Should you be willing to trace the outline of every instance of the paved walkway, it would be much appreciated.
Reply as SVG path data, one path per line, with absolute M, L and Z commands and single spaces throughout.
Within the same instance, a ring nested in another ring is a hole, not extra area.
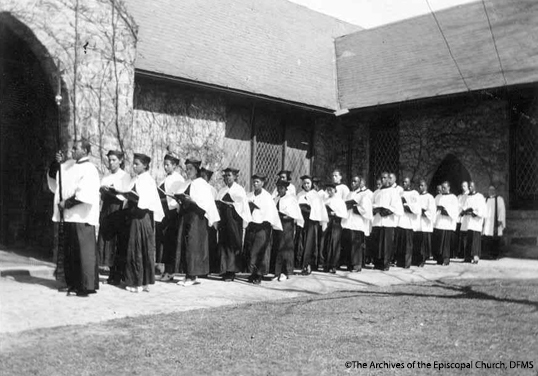
M 423 268 L 414 267 L 410 269 L 392 268 L 387 272 L 367 269 L 359 273 L 339 272 L 335 275 L 315 273 L 307 277 L 297 275 L 284 282 L 268 281 L 256 286 L 245 282 L 246 276 L 231 283 L 225 283 L 216 278 L 201 279 L 201 285 L 182 287 L 174 283 L 156 282 L 149 293 L 130 293 L 118 287 L 102 284 L 98 293 L 86 299 L 59 293 L 53 276 L 54 264 L 0 249 L 0 333 L 17 332 L 33 329 L 59 326 L 84 324 L 120 318 L 191 310 L 302 296 L 325 294 L 341 291 L 360 291 L 372 286 L 383 286 L 460 278 L 483 279 L 491 278 L 512 279 L 527 279 L 538 278 L 538 260 L 527 260 L 506 258 L 496 261 L 481 260 L 478 265 L 455 262 L 446 267 L 430 264 Z

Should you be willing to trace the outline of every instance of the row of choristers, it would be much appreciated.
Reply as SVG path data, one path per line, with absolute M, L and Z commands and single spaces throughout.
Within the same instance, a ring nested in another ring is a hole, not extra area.
M 302 189 L 298 194 L 291 180 L 291 171 L 280 171 L 273 194 L 265 190 L 266 177 L 259 174 L 252 175 L 253 192 L 247 193 L 237 182 L 240 171 L 230 166 L 223 171 L 224 188 L 217 192 L 209 183 L 213 172 L 202 167 L 201 161 L 192 159 L 185 160 L 186 180 L 177 170 L 181 159 L 170 150 L 164 158 L 165 179 L 158 185 L 148 172 L 152 160 L 147 155 L 135 153 L 132 162 L 133 178 L 123 170 L 124 154 L 118 151 L 111 151 L 107 154 L 110 172 L 99 182 L 96 168 L 89 161 L 90 143 L 76 141 L 71 159 L 62 163 L 60 155 L 48 174 L 52 189 L 55 193 L 55 211 L 53 220 L 62 222 L 65 229 L 58 257 L 58 274 L 65 274 L 66 290 L 85 297 L 98 289 L 98 265 L 109 270 L 108 284 L 125 285 L 126 290 L 133 292 L 147 291 L 157 278 L 165 283 L 181 277 L 177 284 L 185 286 L 200 284 L 199 277 L 214 273 L 220 275 L 224 281 L 233 281 L 238 273 L 249 272 L 248 281 L 258 285 L 266 274 L 273 274 L 276 281 L 287 280 L 297 267 L 304 276 L 315 270 L 335 273 L 342 265 L 351 272 L 358 272 L 371 261 L 376 269 L 387 270 L 395 262 L 406 269 L 413 264 L 423 266 L 432 255 L 441 264 L 447 265 L 452 256 L 456 226 L 460 222 L 459 234 L 465 239 L 465 261 L 478 262 L 480 235 L 488 211 L 483 196 L 474 192 L 474 184 L 463 200 L 451 195 L 448 183 L 443 183 L 442 192 L 435 199 L 427 192 L 426 181 L 420 181 L 420 192 L 412 190 L 410 179 L 404 179 L 403 188 L 397 186 L 395 174 L 383 173 L 375 193 L 368 189 L 364 178 L 356 176 L 351 179 L 351 191 L 342 181 L 342 173 L 335 169 L 331 181 L 321 189 L 320 180 L 307 175 L 301 177 Z M 98 223 L 99 231 L 96 244 L 94 232 Z M 58 185 L 60 171 L 62 186 Z

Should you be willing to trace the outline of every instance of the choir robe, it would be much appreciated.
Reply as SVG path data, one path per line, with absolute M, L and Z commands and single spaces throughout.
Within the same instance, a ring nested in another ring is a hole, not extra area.
M 290 183 L 287 188 L 287 193 L 292 195 L 296 195 L 296 189 L 294 185 Z M 279 197 L 277 188 L 275 188 L 272 193 L 271 195 L 272 197 L 276 204 L 276 199 Z
M 201 276 L 209 274 L 209 246 L 208 229 L 221 219 L 220 218 L 210 186 L 203 178 L 197 178 L 192 181 L 185 183 L 186 189 L 182 192 L 176 193 L 183 193 L 190 196 L 192 202 L 186 201 L 181 204 L 179 211 L 178 236 L 176 253 L 164 262 L 172 264 L 174 273 L 183 272 L 189 277 Z
M 219 224 L 218 237 L 218 247 L 219 271 L 222 274 L 229 272 L 241 272 L 246 269 L 245 260 L 243 252 L 243 236 L 244 230 L 252 219 L 245 190 L 238 184 L 234 182 L 230 187 L 226 186 L 219 191 L 217 195 L 217 205 L 221 220 Z
M 452 258 L 464 258 L 464 251 L 466 242 L 466 238 L 467 234 L 461 231 L 461 226 L 462 216 L 458 215 L 457 223 L 455 232 L 453 237 L 452 252 Z M 459 206 L 458 210 L 458 214 L 462 212 L 464 203 L 467 197 L 468 193 L 464 193 L 457 196 Z
M 324 270 L 327 271 L 338 268 L 340 265 L 341 246 L 342 228 L 341 223 L 343 219 L 347 218 L 348 214 L 345 201 L 335 194 L 333 197 L 329 197 L 324 203 L 326 207 L 329 219 L 328 225 L 323 235 L 323 250 L 322 250 Z
M 209 255 L 209 259 L 210 273 L 220 273 L 220 259 L 218 253 L 218 230 L 215 225 L 208 227 L 208 239 Z M 209 184 L 212 196 L 215 201 L 215 205 L 217 206 L 216 202 L 218 193 L 216 189 L 211 185 Z M 217 209 L 218 212 L 218 206 Z M 220 218 L 220 212 L 219 215 Z
M 404 208 L 404 213 L 398 218 L 398 225 L 395 231 L 396 253 L 398 266 L 408 268 L 412 265 L 413 247 L 413 236 L 418 227 L 419 216 L 421 213 L 421 208 L 419 202 L 419 195 L 417 191 L 413 190 L 403 190 L 400 194 L 402 200 L 402 204 Z
M 324 204 L 317 191 L 312 190 L 308 191 L 301 191 L 296 198 L 300 206 L 304 224 L 297 226 L 296 245 L 296 265 L 298 268 L 305 269 L 309 266 L 317 269 L 319 255 L 321 232 L 321 226 L 326 226 L 329 220 Z
M 467 234 L 464 254 L 464 261 L 470 261 L 475 256 L 481 257 L 481 237 L 483 228 L 484 218 L 486 215 L 487 210 L 485 198 L 482 194 L 476 192 L 474 193 L 469 193 L 466 198 L 462 207 L 463 211 L 471 209 L 475 215 L 463 215 L 461 221 L 461 231 Z
M 267 274 L 269 268 L 271 255 L 271 233 L 272 229 L 282 231 L 282 226 L 279 215 L 272 197 L 263 187 L 261 191 L 257 196 L 254 192 L 250 192 L 247 196 L 248 201 L 256 205 L 251 212 L 252 220 L 249 224 L 246 231 L 244 249 L 245 253 L 245 257 L 248 263 L 248 271 L 255 276 L 261 276 Z
M 453 194 L 438 194 L 435 199 L 437 208 L 441 206 L 445 208 L 448 215 L 442 214 L 440 209 L 437 210 L 436 213 L 432 243 L 432 251 L 437 259 L 437 264 L 449 264 L 452 251 L 452 238 L 455 233 L 457 223 L 459 205 L 457 197 Z
M 364 253 L 366 245 L 366 236 L 370 236 L 370 231 L 371 221 L 373 217 L 372 210 L 372 194 L 368 189 L 364 188 L 349 193 L 345 203 L 352 202 L 352 208 L 348 208 L 348 217 L 342 220 L 343 235 L 342 242 L 344 251 L 347 255 L 348 265 L 348 269 L 361 270 L 363 265 Z
M 486 198 L 486 215 L 484 219 L 483 236 L 483 254 L 495 259 L 497 259 L 500 255 L 500 239 L 503 234 L 503 230 L 506 225 L 506 212 L 504 200 L 501 196 L 495 196 Z
M 336 185 L 335 190 L 336 188 L 336 193 L 335 195 L 344 201 L 346 200 L 350 192 L 350 190 L 347 185 L 341 183 L 341 184 Z M 327 196 L 326 199 L 328 198 Z
M 138 202 L 129 201 L 127 205 L 128 231 L 128 238 L 126 254 L 126 260 L 124 276 L 125 284 L 130 287 L 143 286 L 154 284 L 155 280 L 155 251 L 156 253 L 154 221 L 161 222 L 164 217 L 164 213 L 155 181 L 149 173 L 146 171 L 133 178 L 130 189 L 138 194 Z
M 375 248 L 374 250 L 375 266 L 379 269 L 388 270 L 393 256 L 393 249 L 394 231 L 398 223 L 398 219 L 404 212 L 401 198 L 397 190 L 392 187 L 383 187 L 375 193 L 372 206 L 375 213 L 373 217 L 372 244 Z M 386 209 L 391 210 L 391 214 L 383 216 L 375 210 Z
M 420 213 L 418 216 L 417 227 L 417 231 L 415 232 L 413 262 L 414 265 L 423 265 L 428 258 L 431 257 L 431 236 L 433 232 L 433 226 L 437 210 L 434 197 L 426 192 L 419 195 L 418 202 L 420 209 Z
M 99 288 L 98 271 L 98 258 L 95 234 L 95 228 L 99 223 L 99 204 L 100 198 L 99 193 L 100 181 L 98 172 L 95 166 L 90 162 L 87 156 L 78 161 L 70 160 L 60 165 L 62 172 L 62 200 L 73 198 L 81 202 L 69 209 L 65 209 L 63 213 L 63 235 L 62 244 L 58 246 L 64 252 L 58 253 L 59 275 L 64 274 L 66 284 L 69 289 L 82 292 L 93 292 Z M 58 206 L 60 193 L 57 172 L 55 179 L 48 177 L 49 188 L 54 192 L 54 203 L 53 222 L 60 222 L 60 214 Z
M 274 275 L 279 276 L 282 272 L 286 275 L 293 274 L 294 266 L 294 242 L 295 226 L 296 222 L 300 227 L 304 226 L 304 220 L 296 197 L 288 192 L 282 197 L 278 196 L 276 200 L 276 205 L 283 230 L 275 230 L 273 233 L 273 247 L 275 262 Z
M 123 210 L 124 200 L 120 199 L 116 194 L 105 190 L 101 190 L 101 207 L 99 223 L 98 243 L 99 265 L 109 267 L 110 269 L 109 281 L 116 280 L 118 283 L 122 278 L 120 265 L 124 264 L 124 254 L 120 254 L 119 249 L 125 250 L 125 214 Z M 130 175 L 120 168 L 114 173 L 104 176 L 101 181 L 101 187 L 113 188 L 122 191 L 128 189 L 131 179 Z M 121 241 L 124 244 L 120 245 Z
M 175 253 L 177 246 L 178 216 L 178 212 L 179 204 L 177 200 L 169 196 L 181 190 L 185 182 L 184 178 L 175 170 L 163 179 L 159 185 L 159 194 L 165 217 L 164 215 L 162 222 L 156 224 L 156 263 L 161 264 L 166 254 L 171 254 Z M 164 271 L 171 273 L 173 268 L 167 264 Z

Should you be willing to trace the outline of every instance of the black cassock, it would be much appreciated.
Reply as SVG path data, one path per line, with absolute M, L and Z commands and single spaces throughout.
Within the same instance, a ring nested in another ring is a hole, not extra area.
M 176 252 L 177 244 L 178 222 L 178 213 L 177 209 L 169 209 L 166 196 L 161 190 L 165 188 L 163 183 L 160 187 L 159 194 L 165 216 L 161 222 L 156 224 L 156 263 L 164 263 L 164 260 Z M 172 272 L 167 270 L 165 271 L 170 273 Z
M 155 235 L 153 221 L 153 212 L 149 210 L 136 207 L 131 207 L 128 211 L 128 226 L 129 230 L 124 277 L 125 282 L 127 286 L 140 286 L 154 284 L 155 280 Z
M 242 247 L 243 229 L 243 220 L 232 205 L 228 205 L 221 202 L 217 201 L 217 206 L 221 220 L 219 225 L 217 254 L 219 263 L 219 273 L 223 274 L 227 272 L 241 272 L 245 270 L 245 260 Z
M 323 240 L 323 248 L 324 266 L 324 270 L 327 271 L 332 268 L 338 268 L 340 263 L 341 243 L 342 230 L 341 223 L 341 218 L 336 216 L 329 216 L 329 222 L 327 228 L 324 233 Z
M 125 213 L 122 211 L 123 201 L 109 195 L 104 194 L 102 198 L 102 206 L 99 223 L 100 223 L 98 239 L 99 261 L 99 265 L 111 267 L 115 266 L 121 240 L 121 236 L 125 236 Z
M 64 250 L 65 254 L 63 263 L 66 283 L 69 288 L 73 288 L 78 291 L 93 291 L 99 289 L 98 267 L 95 234 L 95 226 L 84 223 L 76 223 L 64 222 Z
M 177 273 L 182 272 L 191 277 L 198 276 L 203 276 L 209 274 L 209 252 L 208 229 L 208 222 L 205 216 L 205 211 L 193 202 L 184 202 L 180 208 L 178 226 L 177 248 L 175 254 L 169 259 L 164 260 L 165 264 L 169 264 L 173 265 L 173 273 Z M 186 196 L 190 194 L 190 185 L 185 192 Z
M 279 231 L 277 230 L 273 232 L 273 251 L 275 254 L 275 275 L 278 276 L 283 272 L 287 275 L 293 274 L 294 266 L 294 230 L 295 226 L 294 219 L 283 215 L 279 213 L 283 230 Z
M 296 237 L 296 266 L 299 268 L 304 269 L 309 265 L 314 268 L 317 267 L 317 260 L 319 244 L 319 237 L 320 227 L 319 222 L 310 220 L 310 206 L 305 204 L 300 205 L 302 214 L 304 219 L 304 227 L 297 226 Z
M 244 248 L 245 252 L 245 256 L 248 261 L 248 271 L 255 275 L 263 275 L 267 274 L 270 261 L 271 251 L 271 236 L 272 228 L 269 222 L 258 223 L 250 222 L 246 231 Z

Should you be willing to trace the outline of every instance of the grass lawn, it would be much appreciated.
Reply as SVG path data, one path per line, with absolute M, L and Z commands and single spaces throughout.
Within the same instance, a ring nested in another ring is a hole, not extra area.
M 362 375 L 419 375 L 472 374 L 538 375 L 538 279 L 530 281 L 484 280 L 447 280 L 433 283 L 374 288 L 359 292 L 341 292 L 336 294 L 168 314 L 114 320 L 98 324 L 44 329 L 1 336 L 0 375 L 200 375 L 205 374 L 228 375 L 321 375 L 345 374 Z M 447 369 L 440 371 L 433 369 L 370 369 L 371 362 L 402 363 L 403 368 L 412 361 L 435 362 L 472 362 L 473 369 Z M 475 361 L 490 363 L 502 361 L 508 369 L 476 369 Z M 510 361 L 533 361 L 533 369 L 510 369 Z M 367 362 L 367 369 L 346 368 L 345 361 Z

